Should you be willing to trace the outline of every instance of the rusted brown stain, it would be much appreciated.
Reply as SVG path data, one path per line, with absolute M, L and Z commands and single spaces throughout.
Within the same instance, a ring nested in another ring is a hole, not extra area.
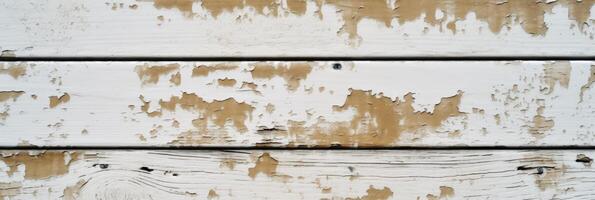
M 63 199 L 66 200 L 74 200 L 78 199 L 79 193 L 81 189 L 87 182 L 88 181 L 83 180 L 79 180 L 75 185 L 66 187 L 63 191 Z
M 217 199 L 219 198 L 219 196 L 214 189 L 210 189 L 208 193 L 207 198 L 208 200 Z
M 49 99 L 49 106 L 50 108 L 54 108 L 61 104 L 69 102 L 71 97 L 70 96 L 68 93 L 65 93 L 59 97 L 57 96 L 50 96 Z
M 370 185 L 366 192 L 367 194 L 361 197 L 355 198 L 346 198 L 346 200 L 386 200 L 392 197 L 394 193 L 388 187 L 384 187 L 381 189 L 377 189 Z
M 160 77 L 161 76 L 169 74 L 178 71 L 180 66 L 180 65 L 175 63 L 173 64 L 164 65 L 160 66 L 158 65 L 154 66 L 150 66 L 147 64 L 136 66 L 135 70 L 137 73 L 139 78 L 142 82 L 143 85 L 148 84 L 155 84 L 159 81 Z
M 264 153 L 260 156 L 259 156 L 256 162 L 254 167 L 248 169 L 248 175 L 253 179 L 255 179 L 258 174 L 261 173 L 266 175 L 270 177 L 276 175 L 276 171 L 278 166 L 278 162 L 275 158 L 271 157 L 269 153 Z
M 217 81 L 220 86 L 229 87 L 233 87 L 238 82 L 234 79 L 225 78 L 223 79 L 218 79 Z
M 567 8 L 569 12 L 568 19 L 574 21 L 582 31 L 588 24 L 591 7 L 595 4 L 595 0 L 559 0 L 549 3 L 545 0 L 528 1 L 523 0 L 513 1 L 491 0 L 397 0 L 391 5 L 391 1 L 375 0 L 318 0 L 314 1 L 292 0 L 286 0 L 287 9 L 281 6 L 282 2 L 274 0 L 203 0 L 201 6 L 216 18 L 224 12 L 232 12 L 236 10 L 249 9 L 254 10 L 257 15 L 279 17 L 278 13 L 287 12 L 300 16 L 305 15 L 308 3 L 315 3 L 318 10 L 314 13 L 322 20 L 323 16 L 320 10 L 323 5 L 334 6 L 337 12 L 341 12 L 343 23 L 340 33 L 346 33 L 352 41 L 359 38 L 357 27 L 362 18 L 376 21 L 388 28 L 392 27 L 392 20 L 396 19 L 400 25 L 422 19 L 429 25 L 436 26 L 441 30 L 445 27 L 454 33 L 458 32 L 455 22 L 465 20 L 471 13 L 480 21 L 487 23 L 490 30 L 494 33 L 499 33 L 504 29 L 509 28 L 513 25 L 520 25 L 526 33 L 537 35 L 543 35 L 548 31 L 545 21 L 545 13 L 551 13 L 554 6 L 561 5 Z M 193 0 L 155 0 L 155 8 L 175 8 L 181 11 L 187 16 L 191 16 Z M 450 18 L 437 17 L 438 10 Z
M 548 95 L 553 91 L 557 81 L 560 85 L 565 88 L 569 88 L 568 87 L 570 81 L 571 65 L 569 61 L 560 61 L 556 62 L 552 62 L 544 64 L 544 73 L 543 80 L 547 86 L 546 90 Z
M 582 102 L 584 97 L 584 92 L 585 92 L 590 89 L 593 84 L 594 82 L 595 84 L 595 65 L 592 65 L 590 69 L 590 73 L 589 77 L 587 81 L 588 82 L 581 86 L 580 93 L 580 102 Z
M 9 100 L 12 99 L 14 101 L 23 94 L 26 93 L 23 91 L 0 91 L 0 102 L 4 102 Z
M 554 126 L 555 124 L 553 120 L 543 116 L 543 112 L 545 108 L 545 101 L 541 99 L 538 99 L 537 102 L 538 106 L 536 111 L 536 115 L 534 116 L 532 121 L 530 125 L 529 126 L 529 131 L 533 136 L 538 137 L 543 137 L 543 134 L 547 131 L 551 130 Z
M 19 165 L 25 165 L 25 171 L 24 178 L 34 180 L 45 179 L 50 177 L 63 175 L 68 173 L 70 164 L 79 159 L 80 153 L 78 152 L 61 152 L 53 151 L 51 152 L 46 152 L 35 155 L 31 155 L 26 152 L 22 152 L 12 155 L 0 158 L 9 168 L 7 175 L 12 176 L 17 170 Z M 67 158 L 66 154 L 68 154 L 71 160 L 66 160 Z
M 192 73 L 192 77 L 207 76 L 209 75 L 209 73 L 217 71 L 230 71 L 238 68 L 238 66 L 230 63 L 219 63 L 221 64 L 211 65 L 213 66 L 200 65 L 193 68 Z
M 4 64 L 0 64 L 0 74 L 5 74 L 10 76 L 15 79 L 17 79 L 22 76 L 26 75 L 26 70 L 27 65 L 23 63 L 19 63 L 21 64 L 12 64 L 7 68 L 4 67 Z
M 456 95 L 442 98 L 440 102 L 435 105 L 432 112 L 422 111 L 415 111 L 413 107 L 414 99 L 413 94 L 409 93 L 404 96 L 403 100 L 397 99 L 393 100 L 380 94 L 374 94 L 370 91 L 350 89 L 350 93 L 342 106 L 334 106 L 335 112 L 341 112 L 353 109 L 356 113 L 351 121 L 346 123 L 338 122 L 332 123 L 330 130 L 326 130 L 317 126 L 307 128 L 313 130 L 312 137 L 319 144 L 324 146 L 334 144 L 338 144 L 352 146 L 381 146 L 393 144 L 400 136 L 404 132 L 413 132 L 424 129 L 432 130 L 441 126 L 442 122 L 451 117 L 463 115 L 464 113 L 459 111 L 458 107 L 463 93 L 460 91 Z M 301 135 L 306 130 L 299 128 L 290 128 L 291 135 Z
M 270 79 L 276 76 L 282 77 L 286 81 L 287 85 L 287 89 L 291 91 L 295 91 L 299 86 L 301 81 L 307 78 L 307 77 L 312 70 L 312 68 L 309 63 L 293 63 L 289 64 L 289 67 L 284 64 L 280 63 L 276 67 L 269 63 L 262 62 L 254 64 L 254 68 L 251 70 L 252 78 L 259 79 Z

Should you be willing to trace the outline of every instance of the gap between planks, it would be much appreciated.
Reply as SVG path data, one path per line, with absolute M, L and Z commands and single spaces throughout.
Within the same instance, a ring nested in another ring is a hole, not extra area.
M 261 150 L 272 151 L 301 150 L 352 151 L 350 150 L 392 150 L 396 151 L 419 150 L 461 151 L 462 150 L 474 151 L 493 150 L 500 150 L 504 151 L 515 150 L 595 150 L 595 146 L 577 146 L 573 145 L 565 146 L 551 145 L 553 146 L 466 146 L 398 146 L 358 147 L 341 146 L 327 147 L 322 147 L 296 146 L 292 147 L 276 146 L 191 146 L 37 146 L 0 146 L 0 150 L 50 150 L 54 151 L 87 150 L 170 150 L 186 150 L 190 151 L 199 150 L 209 151 L 244 150 Z
M 34 61 L 45 62 L 85 62 L 102 61 L 107 62 L 114 61 L 122 62 L 126 61 L 135 62 L 151 62 L 164 61 L 171 62 L 194 61 L 198 62 L 203 61 L 217 61 L 221 62 L 242 61 L 446 61 L 444 62 L 453 61 L 512 61 L 516 60 L 521 61 L 548 61 L 557 60 L 580 61 L 590 61 L 595 60 L 595 55 L 591 56 L 394 56 L 388 57 L 384 56 L 342 57 L 337 57 L 333 56 L 327 57 L 254 57 L 194 57 L 129 57 L 131 56 L 121 57 L 116 56 L 114 57 L 0 57 L 0 62 L 7 62 L 5 61 L 18 62 Z

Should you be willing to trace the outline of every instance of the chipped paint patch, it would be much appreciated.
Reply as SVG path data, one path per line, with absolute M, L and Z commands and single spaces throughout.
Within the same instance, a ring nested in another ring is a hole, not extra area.
M 208 193 L 207 198 L 208 200 L 217 199 L 219 198 L 219 196 L 214 189 L 210 189 Z
M 15 79 L 17 79 L 25 75 L 26 75 L 27 68 L 26 70 L 26 64 L 22 63 L 18 64 L 12 64 L 7 68 L 4 67 L 4 64 L 0 64 L 0 74 L 5 74 L 10 76 Z
M 391 23 L 393 18 L 400 14 L 393 8 L 398 8 L 390 5 L 390 2 L 384 1 L 361 1 L 330 0 L 324 2 L 326 3 L 335 6 L 342 15 L 343 24 L 338 33 L 346 33 L 348 36 L 352 45 L 357 45 L 359 40 L 361 39 L 358 33 L 358 25 L 361 20 L 368 19 L 376 21 L 388 28 L 392 27 Z
M 536 111 L 536 115 L 533 118 L 532 123 L 529 127 L 529 131 L 533 136 L 538 137 L 543 137 L 543 134 L 547 131 L 551 130 L 554 126 L 555 124 L 553 120 L 545 117 L 543 116 L 544 108 L 545 110 L 544 100 L 538 99 L 540 100 L 537 100 L 538 107 Z
M 264 153 L 260 156 L 259 156 L 256 162 L 254 167 L 248 169 L 248 176 L 249 176 L 253 179 L 255 179 L 257 175 L 261 173 L 266 175 L 270 177 L 276 175 L 276 171 L 279 163 L 275 158 L 271 157 L 269 153 Z
M 290 0 L 285 3 L 287 3 L 287 7 L 290 12 L 297 15 L 301 15 L 300 16 L 305 14 L 307 8 L 307 4 L 306 0 Z
M 239 88 L 243 89 L 247 89 L 255 91 L 258 91 L 256 90 L 258 86 L 258 85 L 252 82 L 243 82 L 241 87 Z
M 182 109 L 199 111 L 201 115 L 192 122 L 194 126 L 202 130 L 206 130 L 207 124 L 205 120 L 209 119 L 216 125 L 221 128 L 224 127 L 227 121 L 231 121 L 237 130 L 241 132 L 246 132 L 247 128 L 245 125 L 245 121 L 251 118 L 251 114 L 254 108 L 249 104 L 237 102 L 234 98 L 229 98 L 221 101 L 215 100 L 212 102 L 208 102 L 194 93 L 188 93 L 184 92 L 180 97 L 176 96 L 170 97 L 169 101 L 163 100 L 159 100 L 160 110 L 175 111 L 178 104 Z
M 280 5 L 276 0 L 246 0 L 248 1 L 240 0 L 229 0 L 225 1 L 215 0 L 203 0 L 201 6 L 209 11 L 213 17 L 217 17 L 225 11 L 230 12 L 236 9 L 250 8 L 254 10 L 257 14 L 262 15 L 274 16 L 278 16 Z
M 558 61 L 556 62 L 551 62 L 544 64 L 544 75 L 543 80 L 548 87 L 545 89 L 547 94 L 552 93 L 557 82 L 563 87 L 567 89 L 570 81 L 570 76 L 572 67 L 569 61 Z
M 366 191 L 367 194 L 361 197 L 357 198 L 347 198 L 345 199 L 353 200 L 357 199 L 366 200 L 386 200 L 392 197 L 394 193 L 392 192 L 390 188 L 386 187 L 384 187 L 381 189 L 377 189 L 370 185 L 368 189 Z
M 140 95 L 139 98 L 142 103 L 141 108 L 140 106 L 141 111 L 145 113 L 150 117 L 154 117 L 161 116 L 161 111 L 153 111 L 149 112 L 150 106 L 151 101 L 145 101 L 144 96 L 142 95 Z
M 69 102 L 71 97 L 70 96 L 68 93 L 65 93 L 59 97 L 57 96 L 50 96 L 49 99 L 49 108 L 54 108 L 61 104 L 63 104 Z
M 169 9 L 175 8 L 186 14 L 192 14 L 192 5 L 194 1 L 195 0 L 154 0 L 154 4 L 153 4 L 155 8 L 160 9 L 162 8 Z
M 136 66 L 135 70 L 137 73 L 139 78 L 142 82 L 143 85 L 150 84 L 155 84 L 159 81 L 160 77 L 174 72 L 178 71 L 180 66 L 180 65 L 175 63 L 173 64 L 164 65 L 160 66 L 159 65 L 153 66 L 151 66 L 147 64 Z M 174 82 L 172 83 L 175 83 L 175 79 Z
M 23 94 L 26 93 L 23 91 L 0 91 L 0 102 L 4 102 L 9 100 L 12 99 L 14 101 Z
M 171 75 L 170 81 L 169 79 L 170 83 L 171 83 L 177 86 L 179 86 L 181 83 L 181 73 L 179 72 L 175 73 L 177 74 Z
M 421 19 L 430 26 L 437 27 L 441 32 L 446 28 L 454 34 L 465 31 L 464 27 L 457 27 L 456 22 L 466 20 L 468 16 L 473 15 L 478 20 L 487 24 L 490 31 L 494 34 L 498 34 L 514 25 L 518 25 L 528 34 L 539 36 L 545 35 L 548 30 L 546 19 L 546 13 L 551 13 L 556 5 L 566 7 L 569 13 L 567 18 L 573 21 L 580 30 L 584 30 L 589 24 L 591 7 L 595 4 L 595 0 L 563 0 L 551 1 L 547 0 L 525 1 L 502 1 L 482 0 L 476 1 L 444 0 L 440 1 L 430 0 L 413 0 L 381 1 L 363 0 L 359 1 L 347 0 L 306 1 L 300 0 L 287 0 L 283 1 L 267 0 L 250 1 L 236 0 L 221 1 L 217 0 L 202 0 L 201 5 L 212 17 L 216 18 L 225 12 L 236 13 L 242 18 L 248 17 L 237 11 L 248 10 L 254 11 L 256 15 L 280 18 L 284 16 L 279 13 L 290 13 L 295 16 L 302 16 L 306 14 L 308 3 L 314 3 L 317 9 L 314 13 L 319 19 L 323 20 L 322 6 L 331 6 L 337 13 L 341 13 L 342 25 L 337 34 L 347 34 L 351 46 L 357 46 L 361 39 L 358 32 L 358 27 L 361 21 L 365 19 L 375 21 L 387 28 L 393 28 L 393 20 L 397 21 L 399 25 L 417 21 Z M 154 6 L 158 9 L 164 8 L 180 10 L 187 17 L 194 17 L 193 0 L 154 0 Z M 281 6 L 283 3 L 286 7 Z
M 225 87 L 231 87 L 236 86 L 234 85 L 238 82 L 234 79 L 226 78 L 222 79 L 218 79 L 218 81 L 217 79 L 218 85 Z
M 437 200 L 446 199 L 450 199 L 455 196 L 454 190 L 452 187 L 444 186 L 440 186 L 439 189 L 440 189 L 440 193 L 439 195 L 431 194 L 427 194 L 426 197 L 427 200 Z M 418 198 L 419 200 L 419 197 Z
M 24 165 L 25 169 L 24 178 L 32 180 L 46 179 L 55 176 L 59 176 L 68 173 L 70 164 L 79 159 L 80 153 L 76 152 L 69 153 L 65 152 L 52 151 L 50 152 L 44 152 L 37 155 L 31 155 L 26 152 L 22 152 L 12 155 L 0 158 L 10 169 L 6 172 L 10 177 L 17 171 L 19 165 Z
M 79 199 L 79 193 L 82 188 L 87 182 L 88 181 L 83 180 L 79 180 L 75 185 L 64 188 L 63 195 L 63 199 L 66 200 L 74 200 Z
M 336 112 L 343 112 L 349 110 L 354 110 L 355 114 L 351 121 L 347 123 L 333 123 L 330 130 L 325 131 L 318 127 L 314 127 L 314 132 L 312 138 L 320 145 L 326 146 L 333 144 L 364 146 L 384 146 L 392 144 L 399 139 L 400 135 L 405 132 L 413 132 L 425 129 L 435 129 L 441 126 L 442 122 L 451 117 L 459 116 L 465 114 L 458 109 L 463 92 L 459 91 L 456 95 L 449 97 L 443 97 L 439 103 L 435 105 L 432 112 L 422 111 L 415 111 L 413 107 L 414 99 L 413 94 L 409 93 L 405 95 L 403 100 L 396 99 L 394 100 L 381 94 L 374 94 L 370 91 L 350 89 L 350 93 L 347 97 L 343 105 L 333 107 Z M 298 130 L 291 134 L 299 134 L 303 130 Z
M 448 199 L 449 198 L 454 197 L 455 193 L 453 188 L 452 187 L 444 186 L 440 186 L 440 198 L 444 198 Z
M 287 85 L 287 89 L 291 91 L 295 91 L 299 86 L 301 81 L 307 78 L 307 77 L 312 70 L 312 68 L 309 63 L 293 63 L 289 64 L 289 67 L 284 64 L 279 63 L 276 67 L 272 64 L 262 62 L 254 64 L 254 68 L 251 70 L 252 78 L 259 79 L 271 79 L 276 76 L 282 77 L 285 81 Z
M 192 77 L 198 77 L 202 76 L 205 77 L 209 75 L 209 73 L 215 72 L 218 71 L 229 71 L 234 70 L 238 68 L 238 66 L 233 64 L 227 63 L 219 63 L 221 64 L 211 65 L 213 66 L 200 65 L 196 67 L 193 68 L 192 73 Z
M 236 163 L 235 159 L 227 158 L 220 161 L 220 167 L 229 169 L 230 170 L 234 170 Z

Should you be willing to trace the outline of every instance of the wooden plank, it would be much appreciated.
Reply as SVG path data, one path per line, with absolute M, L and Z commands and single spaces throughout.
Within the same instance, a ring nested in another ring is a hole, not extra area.
M 74 146 L 278 146 L 381 146 L 539 146 L 594 145 L 595 109 L 595 92 L 592 88 L 595 78 L 595 63 L 590 61 L 525 61 L 498 62 L 489 61 L 446 62 L 442 61 L 378 62 L 157 62 L 153 63 L 137 62 L 8 62 L 0 64 L 0 107 L 0 145 Z
M 593 199 L 595 183 L 595 169 L 591 166 L 593 150 L 524 151 L 506 150 L 456 151 L 353 151 L 349 150 L 331 151 L 170 151 L 119 151 L 115 150 L 99 151 L 90 150 L 71 152 L 53 151 L 32 153 L 4 151 L 0 164 L 0 197 L 6 199 L 129 199 L 326 199 L 443 199 Z
M 34 57 L 120 57 L 129 56 L 152 57 L 238 57 L 295 57 L 346 57 L 466 56 L 592 56 L 595 51 L 594 32 L 595 12 L 591 12 L 595 0 L 523 0 L 501 1 L 475 0 L 423 0 L 374 1 L 370 0 L 310 0 L 306 1 L 286 0 L 202 0 L 118 0 L 114 1 L 46 0 L 23 0 L 19 1 L 1 0 L 0 5 L 0 46 L 3 56 Z

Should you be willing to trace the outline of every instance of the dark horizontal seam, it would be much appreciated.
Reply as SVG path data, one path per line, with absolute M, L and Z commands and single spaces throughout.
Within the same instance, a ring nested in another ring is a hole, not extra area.
M 588 145 L 586 146 L 401 146 L 353 147 L 324 147 L 314 146 L 310 147 L 306 146 L 287 147 L 281 146 L 253 146 L 255 147 L 247 146 L 0 146 L 0 150 L 595 150 L 595 146 Z
M 120 57 L 116 56 L 112 57 L 80 57 L 76 56 L 70 57 L 0 57 L 0 61 L 12 61 L 16 62 L 33 61 L 45 62 L 60 61 L 66 62 L 71 61 L 85 61 L 89 62 L 98 61 L 103 61 L 107 62 L 112 61 L 172 61 L 219 61 L 223 62 L 228 61 L 511 61 L 515 60 L 532 61 L 565 60 L 574 60 L 578 61 L 582 60 L 589 61 L 595 60 L 595 55 L 593 56 L 354 56 L 350 57 L 346 56 L 338 56 L 316 57 L 307 56 L 281 57 L 260 57 L 256 56 L 236 57 L 204 57 L 200 56 L 194 57 L 144 57 Z

